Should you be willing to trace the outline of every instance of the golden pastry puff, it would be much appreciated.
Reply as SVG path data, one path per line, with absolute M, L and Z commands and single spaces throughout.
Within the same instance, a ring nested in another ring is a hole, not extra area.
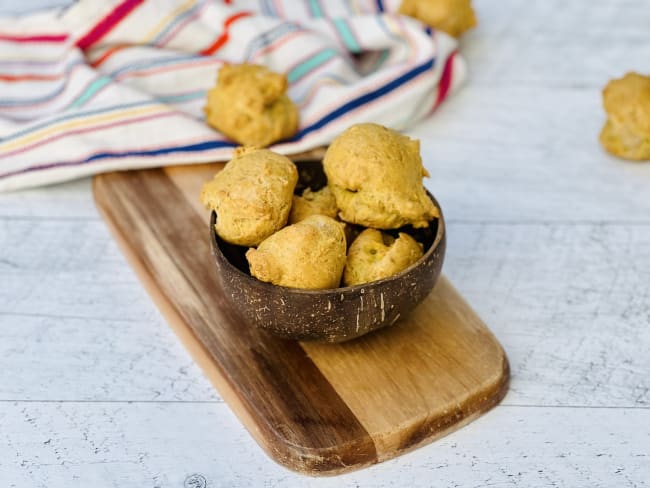
M 463 32 L 477 25 L 476 17 L 471 4 L 471 0 L 402 0 L 399 10 L 399 13 L 413 17 L 432 27 L 443 31 L 454 37 L 459 37 Z
M 398 273 L 407 268 L 423 256 L 422 245 L 406 233 L 400 233 L 397 239 L 376 229 L 365 229 L 352 243 L 348 251 L 347 261 L 343 278 L 343 285 L 350 286 L 375 281 Z
M 409 224 L 415 227 L 426 227 L 429 221 L 439 216 L 438 210 L 426 193 L 421 179 L 428 174 L 422 164 L 419 152 L 419 142 L 377 124 L 366 123 L 351 126 L 333 141 L 324 156 L 323 165 L 331 190 L 335 197 L 341 219 L 347 222 L 379 229 L 393 229 Z
M 255 246 L 286 224 L 290 210 L 293 193 L 298 177 L 297 168 L 288 158 L 265 149 L 249 148 L 238 148 L 235 152 L 232 160 L 225 165 L 224 169 L 215 175 L 214 179 L 204 185 L 200 197 L 203 204 L 217 213 L 216 231 L 221 238 L 230 243 L 245 246 Z
M 276 141 L 293 136 L 297 132 L 299 119 L 297 107 L 286 94 L 287 86 L 286 76 L 273 72 L 262 66 L 247 64 L 226 64 L 219 70 L 217 84 L 209 91 L 205 111 L 207 123 L 242 145 L 264 147 Z
M 619 157 L 631 160 L 650 160 L 650 76 L 645 76 L 635 73 L 628 73 L 621 79 L 610 80 L 603 92 L 604 105 L 608 118 L 600 134 L 600 141 L 607 151 Z
M 295 224 L 287 226 L 266 239 L 255 249 L 248 250 L 246 257 L 249 263 L 251 275 L 263 281 L 282 286 L 295 288 L 318 289 L 335 288 L 339 286 L 346 259 L 346 243 L 342 225 L 330 217 L 319 215 L 313 215 Z
M 334 218 L 338 215 L 338 209 L 336 205 L 336 201 L 329 187 L 326 186 L 317 191 L 313 191 L 309 188 L 305 189 L 301 196 L 294 195 L 291 209 L 289 219 L 290 224 L 296 223 L 312 215 L 325 215 Z

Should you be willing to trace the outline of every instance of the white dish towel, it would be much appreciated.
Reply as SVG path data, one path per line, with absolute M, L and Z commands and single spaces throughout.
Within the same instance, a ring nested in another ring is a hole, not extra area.
M 52 183 L 106 171 L 230 159 L 233 144 L 202 121 L 206 91 L 215 84 L 218 68 L 225 62 L 263 64 L 275 71 L 286 73 L 290 82 L 289 95 L 299 106 L 301 121 L 297 137 L 273 146 L 273 150 L 289 155 L 326 144 L 351 124 L 371 121 L 401 130 L 429 115 L 465 78 L 465 63 L 456 53 L 457 41 L 441 32 L 433 31 L 417 21 L 394 13 L 400 2 L 348 0 L 239 0 L 222 2 L 214 0 L 82 0 L 67 9 L 13 18 L 0 18 L 0 191 Z

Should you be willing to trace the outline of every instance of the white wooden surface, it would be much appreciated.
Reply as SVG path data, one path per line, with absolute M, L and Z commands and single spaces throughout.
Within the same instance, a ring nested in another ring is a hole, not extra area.
M 278 487 L 401 486 L 650 487 L 650 165 L 625 163 L 603 154 L 596 141 L 603 118 L 599 91 L 608 79 L 632 69 L 650 72 L 650 3 L 646 0 L 575 1 L 477 0 L 480 27 L 464 38 L 462 49 L 471 67 L 471 82 L 428 121 L 411 132 L 421 138 L 431 178 L 428 185 L 440 199 L 449 222 L 449 245 L 445 271 L 494 331 L 509 353 L 513 374 L 511 389 L 501 406 L 461 431 L 403 457 L 349 475 L 324 479 L 306 478 L 275 465 L 256 445 L 179 344 L 125 262 L 93 206 L 89 180 L 0 196 L 0 487 Z M 66 1 L 33 0 L 0 4 L 0 12 L 18 11 Z

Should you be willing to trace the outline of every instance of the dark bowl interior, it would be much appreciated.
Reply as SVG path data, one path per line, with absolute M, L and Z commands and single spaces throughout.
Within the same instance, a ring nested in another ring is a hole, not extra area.
M 245 254 L 248 248 L 227 243 L 216 234 L 215 226 L 218 216 L 212 211 L 210 222 L 211 245 L 224 295 L 231 306 L 246 323 L 287 339 L 335 342 L 350 340 L 382 327 L 392 325 L 412 311 L 432 290 L 439 276 L 445 252 L 445 233 L 443 216 L 433 220 L 427 228 L 415 229 L 409 226 L 388 232 L 396 236 L 398 232 L 406 232 L 423 244 L 425 252 L 422 258 L 405 270 L 388 278 L 360 285 L 321 290 L 313 290 L 290 288 L 265 283 L 251 276 Z M 298 162 L 299 180 L 295 193 L 300 194 L 307 187 L 317 190 L 327 182 L 320 162 Z M 434 197 L 428 193 L 435 205 L 440 208 Z

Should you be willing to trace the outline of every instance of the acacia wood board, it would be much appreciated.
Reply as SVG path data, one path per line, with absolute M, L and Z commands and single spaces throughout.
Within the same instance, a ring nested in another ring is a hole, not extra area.
M 200 186 L 224 166 L 218 163 L 102 174 L 94 178 L 95 202 L 127 258 L 166 319 L 220 393 L 262 448 L 277 462 L 293 470 L 312 475 L 335 474 L 353 470 L 397 456 L 460 428 L 497 404 L 506 393 L 509 380 L 509 365 L 504 351 L 492 333 L 443 275 L 431 295 L 408 316 L 393 326 L 343 344 L 302 343 L 280 339 L 249 326 L 227 305 L 217 274 L 209 244 L 209 214 L 198 201 Z

